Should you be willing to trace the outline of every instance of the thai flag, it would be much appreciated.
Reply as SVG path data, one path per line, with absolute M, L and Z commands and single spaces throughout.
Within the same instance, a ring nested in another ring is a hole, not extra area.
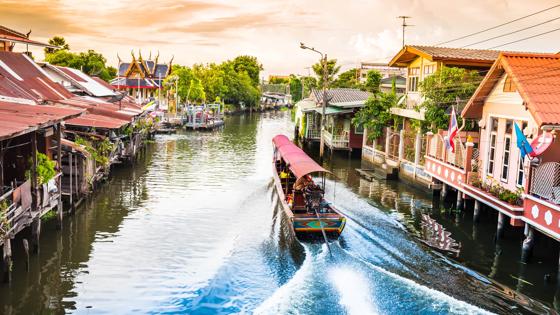
M 458 127 L 456 114 L 454 108 L 455 107 L 452 107 L 452 111 L 450 117 L 450 121 L 447 135 L 446 144 L 448 151 L 450 148 L 453 153 L 455 152 L 455 147 L 453 139 L 455 138 L 458 132 Z

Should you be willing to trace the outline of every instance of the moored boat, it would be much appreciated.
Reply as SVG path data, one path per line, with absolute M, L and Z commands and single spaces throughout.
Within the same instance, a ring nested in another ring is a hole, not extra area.
M 275 186 L 283 210 L 288 217 L 297 236 L 305 236 L 323 233 L 330 237 L 338 237 L 345 227 L 346 219 L 334 206 L 325 200 L 324 193 L 325 175 L 330 173 L 314 161 L 300 148 L 293 143 L 285 135 L 277 135 L 272 140 L 274 148 L 273 171 Z M 321 175 L 321 185 L 316 185 L 311 175 Z

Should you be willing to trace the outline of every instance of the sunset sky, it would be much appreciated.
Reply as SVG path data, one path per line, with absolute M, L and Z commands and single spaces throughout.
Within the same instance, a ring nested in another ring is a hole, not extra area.
M 176 63 L 188 65 L 201 62 L 217 62 L 243 54 L 255 55 L 261 61 L 267 74 L 307 73 L 306 67 L 317 61 L 318 55 L 299 49 L 300 41 L 328 53 L 329 58 L 336 58 L 345 69 L 355 66 L 361 61 L 386 61 L 401 48 L 401 31 L 399 15 L 413 16 L 409 23 L 415 25 L 407 30 L 407 43 L 431 45 L 508 21 L 556 5 L 558 1 L 541 0 L 527 1 L 520 0 L 510 1 L 441 0 L 425 1 L 403 0 L 345 0 L 267 0 L 260 1 L 238 0 L 221 1 L 141 0 L 114 0 L 6 1 L 0 0 L 0 24 L 24 32 L 32 29 L 32 39 L 45 41 L 56 34 L 65 37 L 74 51 L 93 49 L 102 52 L 114 67 L 117 62 L 117 53 L 125 60 L 130 58 L 130 51 L 142 49 L 143 56 L 160 51 L 160 59 L 167 61 L 174 55 Z M 552 19 L 560 16 L 560 7 L 511 25 L 448 45 L 458 47 Z M 521 50 L 555 52 L 560 51 L 560 31 L 500 48 L 504 50 Z M 487 48 L 560 27 L 560 19 L 529 30 L 473 46 L 475 48 Z M 37 59 L 42 59 L 43 55 L 35 53 Z

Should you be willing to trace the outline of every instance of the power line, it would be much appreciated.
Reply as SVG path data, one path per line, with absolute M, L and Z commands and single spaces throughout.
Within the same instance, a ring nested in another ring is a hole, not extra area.
M 480 34 L 500 27 L 516 22 L 535 15 L 551 10 L 555 8 L 560 7 L 560 4 L 559 4 L 548 8 L 516 19 L 497 25 L 477 32 L 466 35 L 450 40 L 435 44 L 435 46 L 437 46 L 453 42 Z
M 521 39 L 513 41 L 488 48 L 488 49 L 492 49 L 507 45 L 530 39 L 540 36 L 545 35 L 550 33 L 555 32 L 560 30 L 560 28 L 557 28 L 549 31 L 537 34 Z
M 520 29 L 511 32 L 496 36 L 483 40 L 473 43 L 463 46 L 460 48 L 464 48 L 468 47 L 485 42 L 499 38 L 514 34 L 520 32 L 539 26 L 552 22 L 556 20 L 560 19 L 560 17 L 557 17 L 543 22 Z

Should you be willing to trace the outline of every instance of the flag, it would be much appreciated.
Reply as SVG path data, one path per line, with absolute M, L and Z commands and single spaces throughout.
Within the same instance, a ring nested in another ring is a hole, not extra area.
M 446 141 L 446 146 L 449 151 L 450 148 L 453 153 L 455 152 L 455 147 L 453 139 L 455 138 L 458 132 L 458 127 L 456 114 L 454 108 L 455 107 L 452 107 L 452 111 L 450 115 L 450 122 L 448 127 L 448 131 Z
M 517 124 L 518 123 L 514 123 L 516 136 L 517 143 L 517 147 L 519 148 L 521 154 L 521 158 L 524 159 L 525 156 L 529 154 L 534 152 L 532 147 L 521 130 Z

